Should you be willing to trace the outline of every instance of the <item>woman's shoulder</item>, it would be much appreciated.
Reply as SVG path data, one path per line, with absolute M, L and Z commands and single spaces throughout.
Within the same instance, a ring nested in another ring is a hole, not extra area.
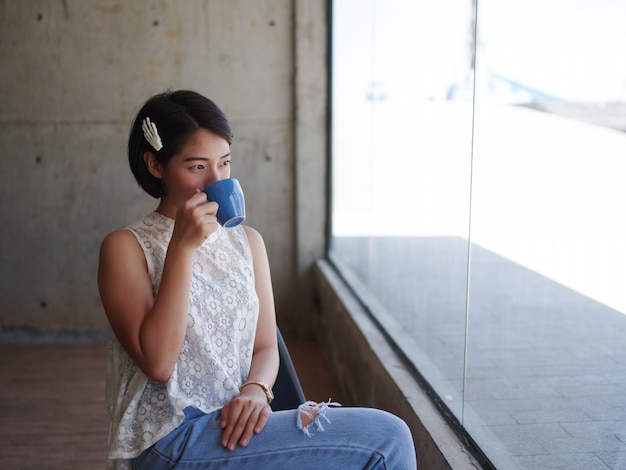
M 249 226 L 245 225 L 242 226 L 246 236 L 251 251 L 254 257 L 261 255 L 266 256 L 266 249 L 264 240 L 260 233 L 255 229 Z
M 253 251 L 262 246 L 264 250 L 265 244 L 262 235 L 255 229 L 251 227 L 246 225 L 242 225 L 242 228 L 245 234 L 247 239 L 250 246 Z
M 129 250 L 134 251 L 139 248 L 135 235 L 129 229 L 119 229 L 111 232 L 105 236 L 101 244 L 101 254 L 114 253 L 128 252 Z
M 101 246 L 101 254 L 104 253 L 136 252 L 141 250 L 138 238 L 143 231 L 148 227 L 154 225 L 155 215 L 155 211 L 144 216 L 132 223 L 122 228 L 114 230 L 106 235 L 103 240 Z
M 258 239 L 262 240 L 261 234 L 255 229 L 247 225 L 243 225 L 240 227 L 242 227 L 245 233 L 248 238 L 249 239 L 254 238 L 252 239 L 258 240 Z
M 155 212 L 152 212 L 130 224 L 123 228 L 118 229 L 111 232 L 105 236 L 103 243 L 116 245 L 120 244 L 124 245 L 128 244 L 133 246 L 137 244 L 138 238 L 144 237 L 148 234 L 171 231 L 172 221 Z

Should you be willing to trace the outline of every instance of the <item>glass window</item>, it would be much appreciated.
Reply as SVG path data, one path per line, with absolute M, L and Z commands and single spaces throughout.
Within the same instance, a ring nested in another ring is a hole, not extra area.
M 626 3 L 609 0 L 480 0 L 450 0 L 431 2 L 408 0 L 334 0 L 332 16 L 332 193 L 330 257 L 383 328 L 387 330 L 452 415 L 496 468 L 626 468 L 626 169 Z

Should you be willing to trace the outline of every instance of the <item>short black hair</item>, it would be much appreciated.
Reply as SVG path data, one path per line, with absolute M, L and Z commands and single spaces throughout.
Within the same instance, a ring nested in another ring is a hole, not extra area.
M 145 152 L 149 151 L 154 154 L 158 162 L 165 164 L 176 154 L 187 139 L 200 128 L 204 128 L 223 137 L 231 145 L 233 137 L 230 125 L 224 113 L 213 101 L 194 91 L 187 90 L 165 91 L 154 96 L 147 100 L 137 114 L 133 122 L 128 143 L 128 157 L 132 173 L 139 184 L 146 192 L 155 198 L 162 197 L 165 193 L 161 180 L 155 177 L 148 171 L 143 157 Z M 146 116 L 156 125 L 163 147 L 157 151 L 147 142 L 142 129 L 142 124 Z

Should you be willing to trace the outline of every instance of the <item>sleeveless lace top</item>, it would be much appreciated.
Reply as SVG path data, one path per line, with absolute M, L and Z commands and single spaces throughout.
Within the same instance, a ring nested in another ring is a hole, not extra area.
M 207 239 L 194 255 L 192 281 L 186 334 L 180 355 L 169 380 L 164 384 L 147 378 L 127 354 L 112 332 L 109 336 L 107 359 L 107 405 L 111 419 L 108 468 L 130 468 L 128 459 L 136 456 L 180 425 L 184 418 L 183 409 L 191 405 L 207 414 L 221 408 L 239 393 L 239 388 L 248 377 L 251 362 L 259 305 L 255 289 L 252 255 L 244 229 L 240 226 L 232 229 L 220 228 Z M 167 248 L 173 231 L 174 221 L 154 211 L 127 228 L 135 235 L 145 254 L 154 296 L 158 292 Z

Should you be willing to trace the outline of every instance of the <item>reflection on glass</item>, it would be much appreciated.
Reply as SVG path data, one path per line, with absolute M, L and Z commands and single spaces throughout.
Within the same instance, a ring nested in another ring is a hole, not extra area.
M 626 63 L 624 59 L 626 4 L 609 0 L 583 1 L 552 0 L 548 1 L 483 0 L 479 1 L 477 54 L 472 221 L 472 252 L 464 426 L 498 468 L 626 468 L 626 368 L 624 340 L 626 336 L 626 186 L 623 181 L 626 170 Z
M 462 403 L 465 337 L 472 101 L 472 7 L 468 0 L 451 0 L 431 3 L 428 8 L 411 0 L 375 1 L 334 1 L 333 54 L 333 183 L 332 242 L 334 258 L 361 288 L 370 308 L 406 351 L 416 366 L 460 419 Z
M 337 0 L 333 1 L 332 257 L 371 310 L 497 469 L 626 469 L 626 66 L 625 3 L 611 0 L 502 0 L 419 2 L 408 0 Z

